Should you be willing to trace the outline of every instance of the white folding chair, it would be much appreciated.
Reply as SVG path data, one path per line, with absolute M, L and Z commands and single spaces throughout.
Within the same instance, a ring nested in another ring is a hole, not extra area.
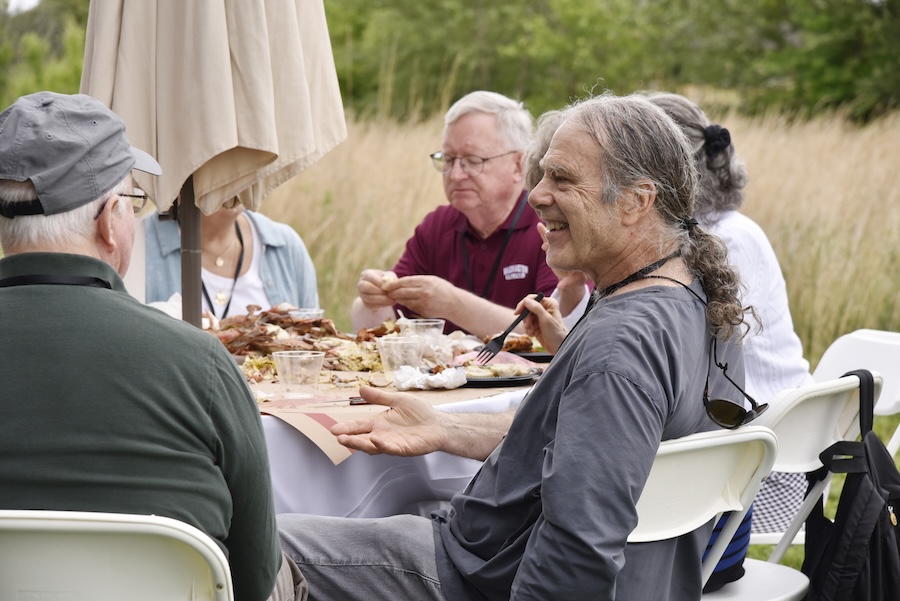
M 233 594 L 230 570 L 226 557 L 211 538 L 193 526 L 166 517 L 106 513 L 28 510 L 0 510 L 0 601 L 19 601 L 23 599 L 81 599 L 93 601 L 188 601 L 233 601 Z
M 727 430 L 701 433 L 662 442 L 643 491 L 637 505 L 638 525 L 628 538 L 628 542 L 645 542 L 668 539 L 691 532 L 725 512 L 732 512 L 715 544 L 703 562 L 703 583 L 707 581 L 771 468 L 775 459 L 777 446 L 775 435 L 766 427 L 750 426 L 733 431 Z
M 806 473 L 823 467 L 818 457 L 821 452 L 839 440 L 854 440 L 859 432 L 859 379 L 855 376 L 847 376 L 781 392 L 770 404 L 771 408 L 754 422 L 771 428 L 778 437 L 778 454 L 772 470 L 784 472 Z M 767 561 L 746 558 L 744 562 L 745 576 L 717 591 L 703 595 L 704 601 L 787 601 L 804 599 L 809 585 L 808 578 L 798 570 L 778 564 L 791 544 L 802 544 L 804 537 L 798 536 L 812 508 L 826 488 L 832 476 L 830 472 L 825 479 L 818 483 L 803 502 L 784 533 L 779 533 L 777 541 L 759 543 L 759 535 L 751 535 L 751 544 L 777 544 Z M 882 377 L 874 373 L 876 399 L 882 388 Z
M 813 377 L 816 382 L 837 378 L 853 369 L 865 369 L 882 374 L 884 385 L 874 410 L 875 415 L 886 416 L 900 413 L 900 332 L 895 332 L 867 329 L 860 329 L 842 336 L 835 340 L 826 350 L 813 373 Z M 900 446 L 900 425 L 885 445 L 891 454 L 895 456 Z

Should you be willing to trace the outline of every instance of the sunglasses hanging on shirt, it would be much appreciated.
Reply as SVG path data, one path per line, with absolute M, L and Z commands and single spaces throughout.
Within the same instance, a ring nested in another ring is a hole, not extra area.
M 727 375 L 728 363 L 719 363 L 717 355 L 717 339 L 713 336 L 710 348 L 710 353 L 706 381 L 703 394 L 703 401 L 708 416 L 717 424 L 728 429 L 735 429 L 748 423 L 761 415 L 768 408 L 768 404 L 760 404 Z M 730 383 L 743 395 L 750 404 L 750 410 L 742 403 L 722 398 L 710 399 L 708 395 L 711 366 L 713 362 L 721 370 L 724 377 Z
M 703 401 L 706 412 L 710 419 L 722 428 L 733 429 L 743 426 L 760 416 L 768 408 L 768 404 L 760 404 L 727 375 L 728 364 L 719 362 L 717 352 L 717 339 L 714 335 L 711 341 L 708 361 L 706 381 L 703 394 Z M 712 362 L 718 367 L 727 381 L 737 389 L 750 404 L 749 410 L 744 403 L 722 398 L 709 399 L 709 382 Z M 647 279 L 665 279 L 679 284 L 691 293 L 706 306 L 707 302 L 688 286 L 682 282 L 670 277 L 657 275 L 643 275 Z

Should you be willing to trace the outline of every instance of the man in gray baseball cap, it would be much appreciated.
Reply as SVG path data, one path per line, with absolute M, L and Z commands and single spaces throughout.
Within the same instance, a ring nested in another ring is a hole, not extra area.
M 153 175 L 161 175 L 160 165 L 144 151 L 131 147 L 125 136 L 125 127 L 121 119 L 99 101 L 87 95 L 65 95 L 48 92 L 41 92 L 21 98 L 0 114 L 0 179 L 22 182 L 30 179 L 38 197 L 28 202 L 7 202 L 0 197 L 0 215 L 12 218 L 18 215 L 53 215 L 71 210 L 95 200 L 121 182 L 133 168 Z
M 212 537 L 228 555 L 236 600 L 305 599 L 306 583 L 293 561 L 283 557 L 278 541 L 265 441 L 256 401 L 232 357 L 216 338 L 139 302 L 128 294 L 121 277 L 128 270 L 135 231 L 135 217 L 147 197 L 133 186 L 132 169 L 158 176 L 160 165 L 146 153 L 129 146 L 122 120 L 95 98 L 42 92 L 21 98 L 0 114 L 0 282 L 0 373 L 4 394 L 0 413 L 0 509 L 39 509 L 163 515 L 193 525 Z

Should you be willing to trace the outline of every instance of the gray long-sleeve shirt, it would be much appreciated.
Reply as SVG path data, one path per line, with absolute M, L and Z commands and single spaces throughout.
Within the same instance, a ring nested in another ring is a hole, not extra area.
M 701 598 L 700 561 L 712 524 L 675 540 L 626 546 L 626 538 L 638 523 L 635 507 L 661 441 L 717 428 L 705 414 L 702 398 L 711 341 L 704 305 L 685 288 L 653 286 L 602 300 L 578 323 L 549 367 L 520 408 L 505 440 L 492 454 L 464 492 L 453 497 L 451 512 L 435 519 L 436 551 L 442 586 L 448 599 L 584 600 L 682 601 Z M 742 356 L 738 345 L 718 343 L 718 359 L 729 364 L 728 374 L 739 384 L 743 382 Z M 710 395 L 742 400 L 739 392 L 721 378 L 721 372 L 713 367 Z M 704 296 L 697 282 L 691 289 Z

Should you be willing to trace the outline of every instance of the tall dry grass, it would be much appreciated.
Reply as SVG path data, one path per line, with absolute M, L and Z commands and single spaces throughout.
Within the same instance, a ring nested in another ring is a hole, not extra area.
M 807 356 L 814 364 L 831 341 L 843 333 L 865 327 L 900 331 L 900 305 L 897 301 L 900 282 L 900 155 L 895 146 L 900 137 L 900 116 L 893 116 L 861 129 L 848 125 L 838 116 L 794 124 L 780 117 L 752 119 L 725 115 L 717 120 L 731 129 L 737 149 L 746 162 L 751 176 L 744 211 L 766 230 L 779 257 L 787 281 L 795 327 L 804 343 Z M 341 328 L 350 329 L 348 310 L 359 272 L 366 267 L 391 268 L 415 226 L 428 211 L 444 201 L 440 174 L 433 169 L 427 155 L 441 146 L 441 121 L 434 120 L 418 124 L 397 124 L 386 121 L 348 122 L 349 139 L 305 172 L 276 190 L 264 203 L 262 212 L 293 225 L 305 240 L 318 269 L 321 303 Z
M 292 225 L 302 236 L 317 267 L 320 301 L 329 316 L 344 330 L 350 330 L 349 306 L 356 294 L 356 282 L 362 269 L 370 267 L 388 269 L 397 261 L 415 227 L 428 212 L 444 201 L 441 174 L 432 167 L 428 155 L 440 148 L 442 125 L 440 120 L 416 124 L 399 124 L 383 121 L 348 122 L 348 140 L 300 175 L 275 190 L 265 201 L 261 210 L 268 215 Z

